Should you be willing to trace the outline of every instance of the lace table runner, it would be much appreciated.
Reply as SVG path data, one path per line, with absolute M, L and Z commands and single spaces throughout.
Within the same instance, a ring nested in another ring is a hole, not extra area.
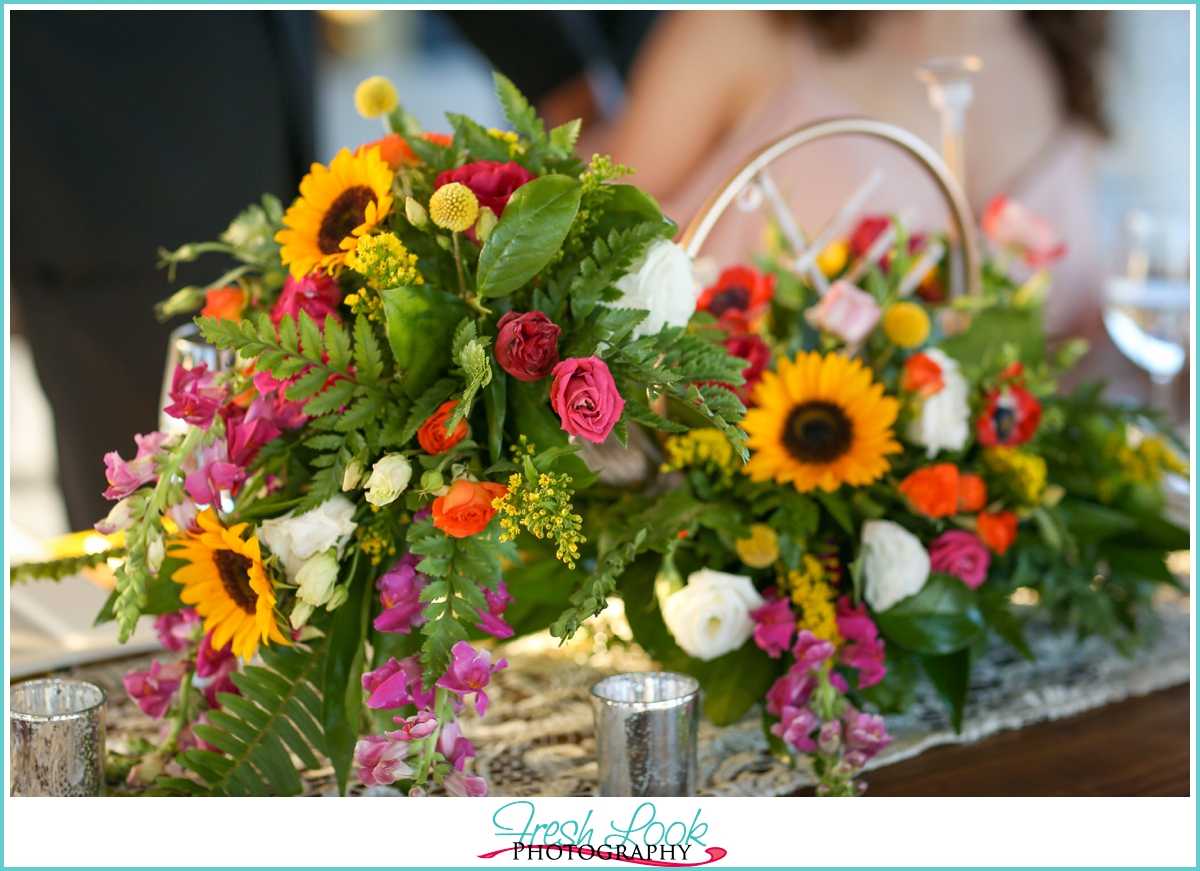
M 1161 608 L 1162 632 L 1154 644 L 1125 659 L 1099 638 L 1078 642 L 1071 633 L 1056 635 L 1045 622 L 1031 621 L 1027 635 L 1037 659 L 1029 663 L 1004 643 L 994 643 L 975 667 L 961 736 L 953 733 L 939 698 L 928 684 L 922 684 L 908 714 L 888 717 L 888 729 L 897 740 L 870 763 L 873 768 L 908 759 L 938 744 L 975 741 L 1002 730 L 1069 716 L 1110 703 L 1187 682 L 1190 674 L 1190 622 L 1186 599 Z M 618 642 L 611 627 L 600 625 L 562 649 L 545 633 L 503 645 L 495 654 L 508 658 L 508 668 L 495 673 L 486 720 L 464 713 L 462 728 L 478 749 L 475 770 L 486 778 L 494 796 L 581 796 L 594 794 L 597 779 L 589 688 L 596 680 L 613 673 L 651 670 L 655 665 L 636 645 Z M 699 740 L 700 794 L 719 796 L 774 796 L 790 794 L 812 783 L 811 773 L 803 764 L 794 770 L 768 756 L 757 709 L 739 723 L 722 729 L 702 720 Z M 142 714 L 121 687 L 121 676 L 130 668 L 147 668 L 149 655 L 75 667 L 68 674 L 96 682 L 108 690 L 108 746 L 121 752 L 129 736 L 157 737 L 163 726 Z M 306 796 L 337 795 L 330 767 L 301 772 Z M 351 788 L 352 795 L 397 795 L 393 787 L 366 789 L 357 784 Z

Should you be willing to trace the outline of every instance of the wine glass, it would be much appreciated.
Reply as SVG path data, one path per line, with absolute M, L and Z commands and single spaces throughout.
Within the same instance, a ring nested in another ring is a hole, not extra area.
M 1153 384 L 1152 404 L 1164 411 L 1171 411 L 1171 384 L 1185 365 L 1190 338 L 1190 227 L 1188 221 L 1153 215 L 1141 210 L 1132 210 L 1125 216 L 1124 272 L 1107 278 L 1104 290 L 1104 320 L 1107 331 L 1117 347 L 1125 356 L 1149 374 Z

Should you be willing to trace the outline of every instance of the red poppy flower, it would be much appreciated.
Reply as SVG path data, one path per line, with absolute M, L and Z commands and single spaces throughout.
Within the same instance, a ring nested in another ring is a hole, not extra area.
M 983 407 L 977 422 L 977 438 L 984 447 L 1014 446 L 1026 443 L 1033 437 L 1039 425 L 1042 411 L 1040 402 L 1021 385 L 1014 383 L 993 389 L 986 394 Z
M 707 312 L 717 317 L 721 328 L 729 332 L 747 332 L 752 321 L 762 315 L 773 296 L 775 285 L 775 275 L 769 274 L 765 275 L 750 267 L 734 266 L 726 269 L 721 273 L 716 283 L 704 290 L 697 301 L 698 310 Z

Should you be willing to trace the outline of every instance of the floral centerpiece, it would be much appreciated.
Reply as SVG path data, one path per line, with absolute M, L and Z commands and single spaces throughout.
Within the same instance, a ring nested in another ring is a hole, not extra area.
M 497 92 L 512 131 L 487 130 L 464 116 L 449 115 L 452 134 L 421 132 L 385 78 L 367 79 L 355 94 L 361 114 L 382 118 L 386 136 L 313 166 L 288 209 L 268 195 L 236 218 L 219 240 L 162 253 L 169 267 L 213 251 L 231 256 L 238 264 L 207 287 L 185 287 L 159 306 L 164 317 L 197 310 L 203 338 L 227 353 L 228 366 L 176 368 L 166 411 L 176 428 L 138 437 L 135 456 L 106 455 L 112 512 L 97 527 L 115 546 L 96 556 L 14 569 L 14 579 L 63 574 L 100 561 L 115 566 L 115 589 L 99 620 L 115 619 L 125 640 L 143 615 L 156 615 L 159 638 L 178 658 L 126 676 L 125 687 L 147 714 L 166 721 L 162 743 L 111 763 L 128 771 L 129 785 L 185 794 L 297 794 L 302 788 L 293 759 L 314 769 L 327 758 L 344 792 L 352 769 L 366 785 L 393 784 L 421 795 L 435 782 L 454 795 L 487 794 L 456 717 L 468 700 L 484 715 L 490 674 L 506 664 L 472 642 L 514 634 L 504 615 L 513 598 L 502 571 L 523 561 L 517 539 L 548 543 L 552 560 L 583 575 L 563 631 L 600 609 L 616 563 L 605 562 L 591 579 L 578 563 L 592 533 L 572 504 L 598 478 L 578 455 L 581 445 L 627 440 L 630 428 L 688 430 L 653 410 L 669 398 L 744 454 L 738 387 L 745 364 L 712 335 L 687 329 L 698 296 L 690 260 L 670 239 L 678 229 L 643 191 L 619 181 L 629 171 L 599 155 L 586 166 L 573 155 L 578 121 L 548 131 L 513 85 L 497 74 Z
M 1151 597 L 1161 585 L 1178 586 L 1164 557 L 1189 545 L 1189 533 L 1163 518 L 1162 475 L 1186 470 L 1181 452 L 1147 411 L 1106 404 L 1098 384 L 1059 396 L 1056 381 L 1087 349 L 1080 339 L 1051 344 L 1042 328 L 1041 304 L 1049 284 L 1043 267 L 1063 251 L 1051 227 L 1009 199 L 990 205 L 982 227 L 994 255 L 985 267 L 983 295 L 948 300 L 946 272 L 929 253 L 945 241 L 909 236 L 900 222 L 884 216 L 864 218 L 850 237 L 833 242 L 816 260 L 821 280 L 797 277 L 781 233 L 759 265 L 726 268 L 701 294 L 693 327 L 709 331 L 748 364 L 737 392 L 747 402 L 748 463 L 718 431 L 699 427 L 662 441 L 662 477 L 646 490 L 582 510 L 589 524 L 616 542 L 644 542 L 615 583 L 635 637 L 666 668 L 691 673 L 703 682 L 706 714 L 720 724 L 736 721 L 761 699 L 766 732 L 775 752 L 787 760 L 808 753 L 825 795 L 856 794 L 861 767 L 890 741 L 881 714 L 906 710 L 922 673 L 943 697 L 955 729 L 960 727 L 973 661 L 993 634 L 1030 658 L 1022 627 L 1032 605 L 1050 614 L 1057 627 L 1104 637 L 1128 651 L 1154 630 Z M 672 420 L 697 423 L 690 408 L 672 405 Z M 509 574 L 510 590 L 530 571 L 520 567 Z

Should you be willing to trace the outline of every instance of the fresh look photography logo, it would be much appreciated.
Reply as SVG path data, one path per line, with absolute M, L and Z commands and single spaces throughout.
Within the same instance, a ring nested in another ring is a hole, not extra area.
M 581 819 L 553 819 L 540 817 L 533 801 L 520 800 L 505 804 L 492 815 L 493 835 L 507 842 L 507 846 L 478 856 L 487 859 L 504 857 L 512 861 L 548 860 L 553 861 L 616 861 L 660 867 L 695 867 L 714 863 L 725 857 L 728 851 L 708 843 L 708 823 L 702 821 L 699 807 L 687 819 L 671 818 L 661 815 L 653 802 L 642 802 L 629 818 L 622 817 L 601 822 L 602 817 L 590 808 Z

